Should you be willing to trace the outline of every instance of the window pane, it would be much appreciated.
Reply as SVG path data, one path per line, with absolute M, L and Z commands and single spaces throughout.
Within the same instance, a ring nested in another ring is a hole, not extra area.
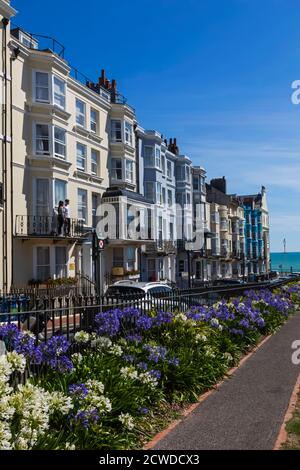
M 111 139 L 116 142 L 120 142 L 122 141 L 121 122 L 120 120 L 111 120 Z
M 37 279 L 43 281 L 48 280 L 50 277 L 50 248 L 48 247 L 37 247 Z
M 78 126 L 84 127 L 85 125 L 85 103 L 77 99 L 76 100 L 76 122 Z
M 48 125 L 41 124 L 37 124 L 36 127 L 36 153 L 39 154 L 48 154 L 49 156 L 49 129 Z
M 55 205 L 57 208 L 59 201 L 65 201 L 66 197 L 66 182 L 62 180 L 56 179 L 55 182 Z
M 122 180 L 122 160 L 120 159 L 112 159 L 111 162 L 112 175 L 112 179 Z
M 76 159 L 77 163 L 77 169 L 83 170 L 83 171 L 85 170 L 86 152 L 86 146 L 80 143 L 77 143 L 77 147 L 76 145 L 77 151 Z
M 87 211 L 87 191 L 82 189 L 78 189 L 77 197 L 78 199 L 77 205 L 78 209 L 78 218 L 83 220 L 86 221 Z
M 131 182 L 133 181 L 133 162 L 128 160 L 126 160 L 126 179 Z
M 92 149 L 91 154 L 91 173 L 97 175 L 98 173 L 98 168 L 99 154 L 97 150 Z
M 55 126 L 54 131 L 54 140 L 55 146 L 54 144 L 55 155 L 58 156 L 65 158 L 66 156 L 66 131 L 63 129 Z
M 36 178 L 36 215 L 39 216 L 48 216 L 49 214 L 49 180 L 47 179 L 38 178 L 37 180 Z
M 116 267 L 123 267 L 124 263 L 123 248 L 113 248 L 113 266 Z
M 125 121 L 125 142 L 130 144 L 131 146 L 133 141 L 132 133 L 133 127 L 131 123 L 127 121 Z
M 55 272 L 56 278 L 62 278 L 67 277 L 67 255 L 66 248 L 64 247 L 56 247 L 55 250 Z
M 64 109 L 65 109 L 65 82 L 56 77 L 55 76 L 53 81 L 54 87 L 54 91 L 53 89 L 54 97 L 54 103 L 60 107 Z
M 36 72 L 35 75 L 35 82 L 36 87 L 35 94 L 36 101 L 47 102 L 49 102 L 49 77 L 48 73 L 40 72 Z
M 96 133 L 97 131 L 98 116 L 98 112 L 96 110 L 92 109 L 91 108 L 90 117 L 90 125 L 91 131 Z

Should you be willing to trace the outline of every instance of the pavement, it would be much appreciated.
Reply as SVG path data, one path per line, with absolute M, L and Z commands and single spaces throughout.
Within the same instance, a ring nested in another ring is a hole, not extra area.
M 291 345 L 294 340 L 300 340 L 300 311 L 286 322 L 276 334 L 272 336 L 216 390 L 153 447 L 153 449 L 172 450 L 267 450 L 273 449 L 286 413 L 292 393 L 300 373 L 300 365 L 294 365 L 291 360 L 293 351 Z

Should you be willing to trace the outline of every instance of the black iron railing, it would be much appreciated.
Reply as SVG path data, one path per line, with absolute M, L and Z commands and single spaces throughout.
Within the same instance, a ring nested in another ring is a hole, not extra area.
M 16 26 L 11 31 L 11 35 L 17 38 L 22 44 L 28 48 L 44 52 L 50 52 L 55 54 L 64 59 L 65 51 L 65 47 L 58 41 L 52 37 L 39 34 L 31 33 L 27 32 L 21 28 Z M 13 27 L 14 26 L 12 22 Z
M 19 215 L 17 215 L 16 218 L 15 235 L 21 237 L 59 237 L 68 236 L 72 238 L 80 238 L 87 235 L 87 229 L 85 228 L 83 220 L 71 218 L 70 221 L 70 226 L 65 222 L 61 225 L 59 222 L 58 217 L 54 215 L 52 216 Z
M 168 292 L 158 292 L 154 294 L 146 293 L 137 294 L 133 293 L 109 296 L 86 295 L 76 295 L 72 292 L 63 296 L 56 296 L 52 293 L 47 295 L 39 295 L 35 293 L 0 293 L 0 325 L 12 323 L 23 329 L 28 329 L 36 335 L 36 341 L 47 341 L 52 335 L 63 334 L 69 339 L 73 337 L 76 332 L 83 329 L 89 331 L 95 330 L 95 317 L 98 313 L 116 308 L 134 307 L 139 309 L 142 314 L 154 310 L 181 311 L 186 312 L 191 306 L 210 305 L 221 299 L 228 299 L 237 295 L 242 295 L 245 290 L 254 289 L 273 289 L 292 281 L 286 280 L 275 283 L 263 282 L 255 282 L 238 285 L 229 285 L 222 287 L 209 285 L 196 287 L 191 289 L 173 289 Z M 299 280 L 300 277 L 292 280 Z
M 160 240 L 153 242 L 146 245 L 146 253 L 162 253 L 169 254 L 176 253 L 177 251 L 177 242 L 173 240 Z

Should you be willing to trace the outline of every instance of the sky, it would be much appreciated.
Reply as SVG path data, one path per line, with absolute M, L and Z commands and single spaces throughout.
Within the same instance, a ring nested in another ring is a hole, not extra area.
M 163 0 L 122 0 L 85 2 L 68 0 L 11 0 L 11 4 L 19 11 L 13 22 L 29 32 L 53 36 L 66 47 L 65 57 L 71 64 L 96 82 L 103 67 L 108 77 L 116 79 L 118 88 L 135 108 L 140 125 L 147 129 L 156 129 L 168 138 L 176 137 L 181 153 L 191 157 L 195 165 L 200 165 L 207 170 L 207 179 L 226 175 L 229 193 L 250 194 L 258 192 L 263 184 L 267 188 L 270 222 L 271 251 L 283 251 L 282 239 L 287 239 L 287 251 L 300 251 L 300 106 L 292 103 L 292 82 L 300 78 L 300 5 L 298 0 Z

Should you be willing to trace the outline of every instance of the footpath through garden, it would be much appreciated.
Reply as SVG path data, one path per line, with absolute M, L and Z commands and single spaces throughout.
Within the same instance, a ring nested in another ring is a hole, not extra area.
M 172 450 L 176 449 L 180 450 L 253 449 L 273 449 L 283 421 L 295 385 L 300 371 L 300 365 L 293 365 L 291 358 L 293 351 L 291 347 L 294 340 L 300 339 L 300 311 L 295 316 L 291 317 L 284 326 L 258 349 L 241 367 L 191 413 L 153 447 L 155 449 Z

